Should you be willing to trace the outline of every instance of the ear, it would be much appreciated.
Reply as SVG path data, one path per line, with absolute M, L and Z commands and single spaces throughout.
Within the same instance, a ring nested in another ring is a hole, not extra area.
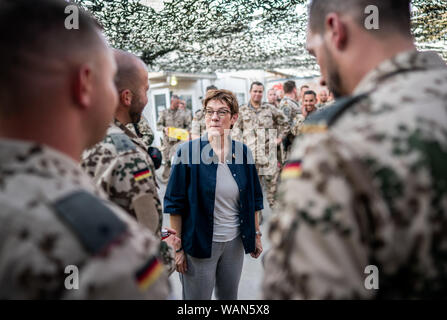
M 234 125 L 236 122 L 238 118 L 238 114 L 234 114 L 231 119 L 232 120 L 230 120 L 232 125 Z
M 119 95 L 120 102 L 124 105 L 130 107 L 132 100 L 133 95 L 131 91 L 129 89 L 125 89 L 121 91 Z
M 347 38 L 347 27 L 345 23 L 340 18 L 339 14 L 335 13 L 329 13 L 325 19 L 325 36 L 329 41 L 332 46 L 338 50 L 343 50 L 346 44 Z
M 88 108 L 92 105 L 93 83 L 93 79 L 92 68 L 88 65 L 82 65 L 76 72 L 74 79 L 73 86 L 73 98 L 76 104 L 80 107 L 84 109 Z

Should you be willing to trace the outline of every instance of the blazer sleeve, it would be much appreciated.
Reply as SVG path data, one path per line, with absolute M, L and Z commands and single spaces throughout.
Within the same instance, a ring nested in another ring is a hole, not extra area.
M 175 214 L 184 214 L 187 208 L 188 198 L 187 193 L 188 169 L 187 164 L 180 162 L 181 156 L 181 149 L 179 148 L 176 153 L 171 170 L 170 178 L 169 179 L 164 198 L 164 213 Z

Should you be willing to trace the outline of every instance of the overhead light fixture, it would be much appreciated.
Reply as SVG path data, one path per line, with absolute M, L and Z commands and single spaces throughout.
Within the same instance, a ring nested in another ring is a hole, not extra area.
M 171 86 L 176 86 L 178 83 L 177 78 L 174 74 L 172 77 L 171 75 L 169 82 Z

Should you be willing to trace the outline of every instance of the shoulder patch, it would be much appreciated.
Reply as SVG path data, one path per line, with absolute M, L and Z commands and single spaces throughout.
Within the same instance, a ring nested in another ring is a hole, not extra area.
M 300 177 L 302 172 L 301 165 L 301 161 L 299 160 L 297 161 L 291 161 L 285 164 L 284 168 L 282 170 L 281 175 L 281 179 L 282 181 L 295 178 L 299 178 Z
M 359 95 L 355 96 L 344 97 L 339 99 L 330 106 L 322 110 L 315 112 L 308 116 L 304 122 L 302 132 L 310 132 L 321 131 L 334 124 L 342 114 L 357 102 L 362 99 L 366 97 L 369 93 Z
M 136 150 L 136 146 L 135 145 L 127 135 L 122 133 L 111 133 L 110 136 L 117 150 L 117 152 L 122 152 L 127 151 Z
M 153 257 L 135 273 L 135 277 L 139 288 L 142 292 L 148 289 L 160 276 L 164 269 L 162 265 L 159 260 L 155 257 Z
M 53 204 L 57 214 L 70 228 L 76 235 L 88 252 L 95 254 L 99 253 L 121 237 L 127 231 L 127 225 L 116 216 L 109 208 L 104 205 L 100 199 L 91 194 L 84 191 L 77 191 L 59 200 Z

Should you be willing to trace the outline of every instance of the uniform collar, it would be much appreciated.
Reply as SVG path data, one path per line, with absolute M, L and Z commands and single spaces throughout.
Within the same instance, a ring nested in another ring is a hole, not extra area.
M 144 144 L 141 140 L 142 139 L 135 134 L 135 133 L 130 130 L 123 124 L 118 120 L 116 119 L 114 119 L 114 121 L 110 129 L 113 131 L 117 131 L 117 129 L 121 131 L 120 133 L 123 133 L 129 137 L 132 141 L 133 142 L 145 150 L 146 150 L 146 146 Z
M 366 75 L 360 82 L 352 94 L 357 95 L 374 90 L 378 86 L 385 80 L 401 73 L 418 70 L 427 70 L 441 68 L 446 68 L 446 64 L 436 52 L 420 52 L 416 50 L 412 50 L 399 53 L 390 59 L 384 61 Z

